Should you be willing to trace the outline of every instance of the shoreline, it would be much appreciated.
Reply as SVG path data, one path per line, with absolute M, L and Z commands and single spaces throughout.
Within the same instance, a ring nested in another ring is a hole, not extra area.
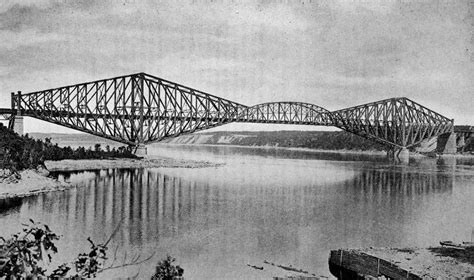
M 161 167 L 168 168 L 198 168 L 215 167 L 223 165 L 222 163 L 214 163 L 207 161 L 202 161 L 182 160 L 164 157 L 155 158 L 127 159 L 118 158 L 114 159 L 95 159 L 73 160 L 69 159 L 57 161 L 45 161 L 45 165 L 50 172 L 60 172 L 96 170 L 115 168 L 157 168 Z
M 301 147 L 292 147 L 270 146 L 251 146 L 228 144 L 190 144 L 170 143 L 162 142 L 154 144 L 156 148 L 161 145 L 166 146 L 186 146 L 207 147 L 205 146 L 214 147 L 229 147 L 240 148 L 257 149 L 272 150 L 270 149 L 278 150 L 282 150 L 297 151 L 319 153 L 336 154 L 359 155 L 382 156 L 387 156 L 387 151 L 371 150 L 351 150 L 343 149 L 339 150 L 329 149 L 316 149 Z M 458 153 L 454 154 L 439 154 L 434 157 L 427 156 L 427 155 L 416 152 L 410 152 L 410 157 L 419 158 L 419 157 L 434 158 L 447 158 L 451 157 L 460 158 L 474 158 L 474 154 L 462 154 Z
M 164 157 L 154 157 L 156 158 L 125 159 L 121 158 L 107 159 L 98 159 L 47 161 L 44 163 L 49 172 L 62 172 L 81 171 L 96 170 L 116 168 L 197 168 L 216 167 L 224 165 L 224 163 L 216 163 L 205 161 L 182 160 Z M 24 170 L 20 172 L 21 178 L 14 182 L 6 182 L 9 180 L 0 180 L 0 199 L 24 197 L 46 192 L 65 190 L 74 186 L 66 182 L 61 182 L 44 174 L 45 173 L 34 170 Z M 227 147 L 271 150 L 269 149 L 279 150 L 298 151 L 320 153 L 355 155 L 386 156 L 385 151 L 335 150 L 326 150 L 305 148 L 268 146 L 250 146 L 207 144 L 185 144 L 161 143 L 154 147 L 159 148 L 160 145 L 167 146 L 194 146 Z M 452 155 L 440 155 L 435 158 L 474 158 L 474 155 L 458 154 Z M 411 154 L 410 157 L 418 158 L 426 156 L 419 154 Z
M 205 146 L 214 147 L 229 147 L 238 148 L 259 149 L 263 149 L 268 150 L 272 149 L 279 150 L 302 151 L 320 153 L 329 153 L 350 154 L 373 155 L 386 155 L 386 151 L 368 150 L 339 150 L 327 149 L 329 150 L 323 149 L 315 149 L 300 147 L 292 147 L 270 146 L 251 146 L 228 144 L 190 144 L 168 143 L 163 142 L 161 143 L 157 143 L 155 147 L 159 147 L 160 145 L 169 146 L 188 146 L 207 147 Z
M 430 279 L 466 279 L 474 274 L 474 264 L 471 258 L 470 249 L 462 249 L 437 245 L 439 246 L 424 248 L 412 247 L 414 248 L 378 248 L 344 249 L 330 250 L 329 265 L 330 271 L 334 276 L 343 275 L 354 277 L 356 275 L 377 277 L 383 274 L 394 279 L 424 279 L 427 277 Z
M 49 172 L 62 172 L 95 170 L 115 168 L 201 168 L 222 166 L 222 163 L 213 163 L 206 161 L 202 161 L 180 160 L 162 157 L 164 158 L 145 159 L 104 159 L 72 160 L 46 161 L 45 165 Z M 67 182 L 63 182 L 47 176 L 49 175 L 36 170 L 28 169 L 19 172 L 21 178 L 13 180 L 6 178 L 0 182 L 0 200 L 24 197 L 35 195 L 42 193 L 54 191 L 62 191 L 75 186 Z
M 72 187 L 72 185 L 66 182 L 61 182 L 57 180 L 40 173 L 35 170 L 29 170 L 23 170 L 19 172 L 21 178 L 14 182 L 0 182 L 0 198 L 1 200 L 14 198 L 18 198 L 30 196 L 53 191 L 59 191 L 67 189 Z

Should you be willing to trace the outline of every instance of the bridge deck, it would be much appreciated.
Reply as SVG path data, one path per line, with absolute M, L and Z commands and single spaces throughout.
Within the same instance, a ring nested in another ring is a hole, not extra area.
M 91 118 L 115 118 L 120 117 L 120 115 L 112 114 L 83 113 L 76 113 L 56 111 L 43 111 L 42 114 L 49 115 L 57 117 L 73 116 L 82 118 L 86 117 Z M 195 120 L 210 119 L 208 120 L 220 119 L 215 117 L 195 116 L 178 115 L 173 116 L 169 116 L 164 115 L 159 117 L 150 115 L 146 116 L 145 115 L 145 119 L 158 119 L 183 120 L 181 121 L 190 120 Z M 233 121 L 250 122 L 263 123 L 286 124 L 315 125 L 314 123 L 301 121 L 275 121 L 269 120 L 265 121 L 245 120 L 235 120 Z M 474 126 L 464 125 L 454 125 L 454 132 L 459 133 L 474 133 Z M 10 108 L 0 108 L 0 114 L 15 114 L 17 111 Z M 23 110 L 22 115 L 29 116 L 35 116 L 31 110 Z M 138 118 L 141 116 L 132 116 L 132 118 Z
M 0 114 L 11 114 L 15 113 L 15 110 L 14 110 L 10 108 L 0 108 Z

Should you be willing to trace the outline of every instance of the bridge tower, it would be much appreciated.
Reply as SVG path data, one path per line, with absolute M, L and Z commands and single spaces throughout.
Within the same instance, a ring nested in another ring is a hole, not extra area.
M 13 130 L 16 134 L 23 135 L 24 131 L 23 120 L 23 116 L 21 115 L 21 111 L 19 106 L 16 104 L 19 104 L 19 100 L 21 99 L 21 91 L 18 91 L 18 95 L 16 95 L 16 97 L 14 92 L 11 93 L 11 102 L 12 112 L 13 112 L 10 118 L 9 124 L 9 128 Z

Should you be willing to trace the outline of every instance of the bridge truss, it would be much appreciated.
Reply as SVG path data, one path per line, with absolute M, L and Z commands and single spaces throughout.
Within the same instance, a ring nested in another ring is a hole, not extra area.
M 159 141 L 163 139 L 214 127 L 233 122 L 270 123 L 333 126 L 383 144 L 390 148 L 407 148 L 418 144 L 422 141 L 443 134 L 452 132 L 454 125 L 453 121 L 407 98 L 393 98 L 356 106 L 331 112 L 317 105 L 297 102 L 278 102 L 258 104 L 250 107 L 191 88 L 144 73 L 134 74 L 23 94 L 12 94 L 12 102 L 11 115 L 22 115 L 32 117 L 134 146 L 142 145 Z M 7 114 L 5 110 L 0 109 L 0 113 Z
M 218 126 L 232 121 L 246 106 L 221 98 L 178 84 L 143 73 L 102 80 L 25 94 L 19 94 L 13 97 L 14 102 L 13 107 L 22 114 L 131 145 L 149 143 L 159 141 L 165 138 L 193 132 Z
M 454 128 L 454 121 L 443 116 L 407 98 L 393 98 L 348 108 L 332 112 L 335 126 L 344 130 L 392 147 L 407 148 L 414 146 L 420 143 L 424 140 L 446 133 L 452 132 Z

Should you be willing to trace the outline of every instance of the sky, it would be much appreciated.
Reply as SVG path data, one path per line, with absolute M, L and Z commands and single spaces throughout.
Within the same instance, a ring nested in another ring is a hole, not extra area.
M 474 68 L 474 39 L 473 35 L 474 7 L 469 1 L 427 0 L 408 1 L 404 0 L 273 1 L 203 0 L 186 1 L 90 0 L 1 0 L 0 8 L 0 107 L 10 106 L 10 91 L 28 92 L 138 72 L 145 72 L 247 105 L 273 101 L 298 101 L 316 104 L 329 110 L 334 110 L 392 97 L 407 97 L 455 120 L 456 124 L 474 124 L 473 72 Z M 28 118 L 25 122 L 25 132 L 71 132 L 71 130 Z M 253 130 L 261 128 L 245 124 L 228 125 L 227 129 Z M 295 128 L 290 126 L 274 125 L 266 129 Z

